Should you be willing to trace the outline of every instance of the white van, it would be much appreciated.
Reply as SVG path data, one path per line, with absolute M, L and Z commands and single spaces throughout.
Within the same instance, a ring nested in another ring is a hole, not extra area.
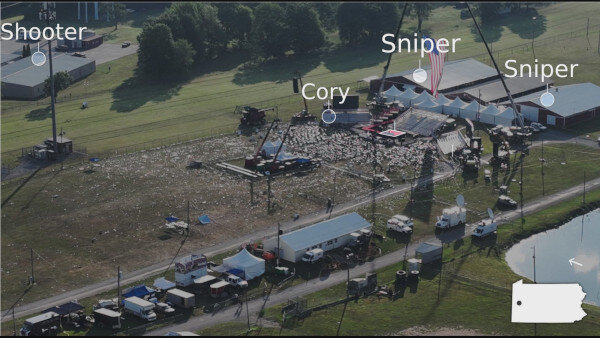
M 487 220 L 480 221 L 478 224 L 477 228 L 473 231 L 472 236 L 478 238 L 482 238 L 494 233 L 497 231 L 497 223 L 493 221 L 491 220 L 493 219 L 485 219 Z
M 302 257 L 302 261 L 304 262 L 311 263 L 311 264 L 316 262 L 323 257 L 324 251 L 321 249 L 316 248 L 306 252 Z

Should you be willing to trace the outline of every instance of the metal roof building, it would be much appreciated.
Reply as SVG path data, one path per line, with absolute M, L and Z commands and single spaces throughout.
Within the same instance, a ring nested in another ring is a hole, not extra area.
M 31 99 L 35 99 L 44 95 L 44 82 L 49 76 L 49 64 L 48 60 L 43 66 L 37 66 L 33 65 L 30 58 L 27 57 L 8 64 L 2 67 L 2 98 Z M 53 54 L 53 70 L 54 74 L 63 71 L 67 71 L 74 82 L 96 71 L 95 61 L 82 57 L 76 57 L 63 53 Z
M 496 80 L 457 90 L 448 93 L 447 95 L 451 97 L 459 97 L 463 100 L 469 101 L 476 100 L 483 104 L 496 103 L 502 102 L 509 99 L 499 78 Z M 511 77 L 513 78 L 503 77 L 506 84 L 512 95 L 513 99 L 520 97 L 546 89 L 546 85 L 553 85 L 553 80 L 547 80 L 542 83 L 539 77 Z
M 354 239 L 352 233 L 359 232 L 363 229 L 369 229 L 373 226 L 357 213 L 353 212 L 306 227 L 280 236 L 279 239 L 279 253 L 281 258 L 287 261 L 294 262 L 300 261 L 303 254 L 308 250 L 319 248 L 325 251 L 332 250 L 339 247 L 344 246 Z M 264 247 L 265 251 L 277 252 L 277 236 L 264 241 Z
M 438 89 L 440 93 L 447 93 L 471 86 L 498 79 L 498 74 L 494 68 L 472 58 L 449 61 L 445 62 L 443 76 Z M 412 76 L 413 70 L 409 70 L 393 74 L 387 76 L 384 88 L 384 91 L 394 84 L 408 84 L 417 88 L 425 89 L 429 90 L 429 80 L 421 84 L 414 81 Z M 381 78 L 369 80 L 371 92 L 375 92 L 379 89 Z M 428 73 L 428 80 L 430 77 L 431 67 L 428 65 L 421 67 Z
M 555 98 L 553 105 L 549 107 L 545 107 L 541 104 L 540 99 L 541 95 L 547 91 L 545 90 L 534 93 L 515 99 L 515 103 L 524 117 L 531 121 L 539 122 L 545 124 L 567 127 L 581 121 L 600 116 L 600 87 L 591 83 L 581 83 L 550 88 L 549 91 Z

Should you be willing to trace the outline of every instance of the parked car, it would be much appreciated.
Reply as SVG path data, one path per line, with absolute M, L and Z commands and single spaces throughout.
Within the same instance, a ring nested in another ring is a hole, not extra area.
M 517 202 L 508 196 L 506 195 L 500 195 L 498 199 L 498 204 L 500 204 L 502 206 L 510 208 L 516 208 L 518 204 L 517 203 Z
M 387 228 L 393 231 L 398 232 L 402 234 L 411 234 L 413 231 L 413 225 L 414 227 L 413 219 L 403 215 L 396 215 L 387 221 Z
M 70 48 L 66 45 L 59 45 L 54 49 L 57 51 L 68 51 L 69 49 Z
M 131 42 L 127 41 L 126 41 L 122 43 L 122 48 L 125 48 L 130 46 L 131 44 Z
M 540 123 L 536 122 L 531 122 L 531 126 L 536 128 L 540 130 L 541 131 L 543 131 L 547 129 L 547 127 Z
M 165 314 L 169 314 L 175 312 L 175 309 L 170 306 L 166 303 L 161 302 L 157 302 L 155 308 L 156 312 Z
M 79 57 L 86 57 L 86 54 L 84 53 L 78 52 L 76 52 L 72 54 L 72 56 Z

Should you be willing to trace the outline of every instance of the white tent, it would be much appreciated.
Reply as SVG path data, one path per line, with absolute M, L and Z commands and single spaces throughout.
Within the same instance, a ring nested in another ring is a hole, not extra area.
M 412 100 L 412 104 L 415 105 L 418 103 L 420 103 L 425 101 L 429 99 L 429 100 L 434 101 L 437 99 L 425 90 L 415 98 Z
M 414 104 L 414 99 L 420 96 L 411 89 L 409 88 L 405 90 L 399 96 L 398 98 L 404 106 L 409 107 L 413 102 Z
M 400 99 L 399 98 L 399 97 L 403 92 L 399 90 L 396 86 L 392 85 L 389 89 L 383 92 L 384 97 L 386 98 L 386 102 L 392 102 Z
M 460 112 L 466 105 L 466 103 L 459 98 L 458 97 L 453 100 L 453 101 L 449 103 L 444 105 L 443 110 L 445 114 L 454 116 L 458 116 Z
M 414 106 L 420 109 L 426 110 L 429 111 L 441 113 L 442 107 L 432 100 L 428 98 L 424 101 L 416 104 Z
M 438 97 L 435 102 L 442 106 L 446 104 L 448 104 L 452 101 L 442 94 L 439 94 Z
M 506 126 L 511 126 L 515 117 L 513 109 L 509 107 L 495 115 L 495 122 L 496 124 L 500 124 Z
M 478 113 L 479 112 L 480 112 L 486 108 L 485 106 L 481 105 L 475 100 L 471 102 L 462 109 L 460 113 L 460 117 L 464 118 L 468 118 L 472 120 L 473 121 L 478 121 L 477 117 Z
M 497 124 L 495 121 L 495 117 L 500 111 L 495 105 L 491 104 L 484 109 L 480 111 L 480 117 L 479 121 L 483 123 L 490 124 Z
M 244 249 L 235 255 L 231 257 L 225 258 L 222 265 L 227 267 L 229 269 L 234 269 L 243 270 L 246 280 L 250 280 L 254 278 L 262 275 L 265 271 L 265 261 L 251 254 L 244 248 Z

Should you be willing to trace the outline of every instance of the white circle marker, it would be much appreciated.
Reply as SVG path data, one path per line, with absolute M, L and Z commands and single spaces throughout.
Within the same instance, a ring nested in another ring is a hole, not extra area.
M 46 57 L 44 53 L 39 50 L 39 42 L 38 45 L 38 51 L 32 54 L 31 59 L 32 63 L 36 66 L 42 66 L 44 65 L 46 61 Z
M 549 107 L 553 105 L 555 101 L 555 98 L 553 94 L 549 92 L 548 88 L 549 88 L 547 83 L 547 92 L 541 95 L 540 100 L 541 104 L 546 107 Z
M 427 72 L 423 69 L 421 67 L 421 60 L 419 60 L 419 68 L 414 70 L 413 75 L 413 77 L 414 81 L 418 83 L 422 83 L 426 81 L 427 79 Z
M 336 113 L 331 109 L 327 109 L 322 112 L 322 121 L 326 124 L 332 124 L 336 119 Z

